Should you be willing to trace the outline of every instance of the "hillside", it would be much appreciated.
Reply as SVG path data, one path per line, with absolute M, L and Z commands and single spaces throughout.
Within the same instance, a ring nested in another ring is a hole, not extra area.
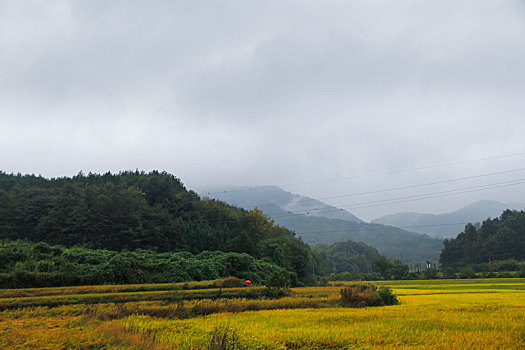
M 377 248 L 381 254 L 407 262 L 432 260 L 437 262 L 442 246 L 442 241 L 422 234 L 410 232 L 390 226 L 330 218 L 318 216 L 314 212 L 304 215 L 294 214 L 282 208 L 281 203 L 291 196 L 301 196 L 289 194 L 272 186 L 266 186 L 254 189 L 238 190 L 233 189 L 229 191 L 212 193 L 211 190 L 208 195 L 242 207 L 248 209 L 255 207 L 260 207 L 279 225 L 294 231 L 308 244 L 328 244 L 350 240 L 367 244 Z M 274 193 L 280 196 L 276 198 L 270 197 Z M 335 209 L 332 213 L 337 213 L 342 211 Z
M 517 211 L 505 210 L 499 218 L 485 220 L 479 227 L 470 224 L 466 225 L 464 229 L 456 238 L 444 240 L 444 247 L 440 257 L 440 263 L 445 267 L 457 267 L 470 264 L 485 263 L 504 260 L 513 259 L 520 261 L 525 260 L 525 211 Z
M 168 252 L 185 251 L 195 254 L 205 251 L 214 251 L 246 253 L 254 257 L 276 264 L 296 273 L 301 278 L 307 274 L 309 247 L 287 229 L 277 226 L 259 210 L 248 211 L 228 205 L 222 202 L 201 198 L 194 192 L 187 190 L 179 179 L 170 174 L 157 172 L 146 173 L 132 172 L 80 175 L 70 178 L 47 179 L 32 175 L 13 175 L 0 172 L 0 240 L 28 240 L 34 242 L 43 242 L 71 247 L 77 245 L 93 249 L 124 250 L 146 249 L 157 252 Z
M 425 214 L 410 212 L 399 213 L 385 216 L 376 219 L 371 222 L 374 223 L 409 229 L 412 231 L 426 234 L 438 237 L 453 237 L 463 230 L 466 224 L 470 222 L 481 222 L 486 219 L 496 217 L 506 209 L 520 209 L 525 208 L 525 204 L 513 203 L 504 203 L 486 200 L 473 203 L 458 210 L 453 212 L 442 214 Z

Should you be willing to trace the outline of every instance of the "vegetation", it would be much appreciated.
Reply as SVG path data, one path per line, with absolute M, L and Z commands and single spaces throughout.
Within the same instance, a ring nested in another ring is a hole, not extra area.
M 378 290 L 377 286 L 370 283 L 364 284 L 354 284 L 343 288 L 340 292 L 341 296 L 342 306 L 347 307 L 356 307 L 377 306 L 394 305 L 398 303 L 397 298 L 392 293 L 391 288 L 383 288 Z
M 210 338 L 209 342 L 207 346 L 207 350 L 230 350 L 245 349 L 245 347 L 239 344 L 237 336 L 235 330 L 229 328 L 224 326 L 217 326 L 210 334 Z
M 391 262 L 385 257 L 381 256 L 381 257 L 376 258 L 373 262 L 374 269 L 386 280 L 393 279 L 407 279 L 409 276 L 409 266 L 405 264 L 398 260 Z
M 289 286 L 286 276 L 276 271 L 270 275 L 266 278 L 265 282 L 266 290 L 266 296 L 273 298 L 281 297 L 288 294 L 287 289 Z
M 458 238 L 446 241 L 441 257 L 444 270 L 439 272 L 429 261 L 425 270 L 418 263 L 413 273 L 401 259 L 390 260 L 369 245 L 349 241 L 317 245 L 311 248 L 296 237 L 294 233 L 277 225 L 258 208 L 248 211 L 209 199 L 202 199 L 193 192 L 186 190 L 180 180 L 169 174 L 136 172 L 79 175 L 72 178 L 47 179 L 32 175 L 12 175 L 0 173 L 0 288 L 18 288 L 105 284 L 160 283 L 207 280 L 229 277 L 240 279 L 230 281 L 240 286 L 245 278 L 259 285 L 268 283 L 268 277 L 279 276 L 285 287 L 269 287 L 269 294 L 282 295 L 286 287 L 317 283 L 326 284 L 328 280 L 344 280 L 465 278 L 499 276 L 525 276 L 524 212 L 507 211 L 498 219 L 485 221 L 479 228 L 469 224 Z M 346 221 L 345 225 L 355 225 L 353 233 L 359 233 L 362 223 Z M 324 218 L 317 219 L 343 221 Z
M 310 270 L 308 266 L 309 248 L 290 231 L 277 225 L 259 210 L 248 211 L 209 199 L 201 199 L 196 193 L 186 190 L 179 179 L 164 172 L 136 172 L 79 175 L 69 178 L 46 179 L 38 176 L 0 173 L 0 240 L 26 240 L 70 247 L 81 246 L 93 249 L 106 249 L 116 251 L 143 249 L 159 252 L 185 251 L 194 254 L 209 251 L 244 253 L 277 265 L 297 274 L 300 279 L 305 278 Z M 118 255 L 115 259 L 121 258 L 125 255 Z
M 345 272 L 358 273 L 358 274 L 371 272 L 373 268 L 373 261 L 381 257 L 376 249 L 363 243 L 350 241 L 338 242 L 330 245 L 322 244 L 312 246 L 312 251 L 314 268 L 318 275 L 327 275 L 331 273 L 337 274 Z
M 166 283 L 171 282 L 210 280 L 233 276 L 251 280 L 256 283 L 263 283 L 267 276 L 277 271 L 289 283 L 297 283 L 296 274 L 264 260 L 257 260 L 245 253 L 202 252 L 196 255 L 187 252 L 171 253 L 157 253 L 147 250 L 124 251 L 94 250 L 79 247 L 69 248 L 49 245 L 45 243 L 10 242 L 0 245 L 0 288 L 17 288 L 63 286 L 94 284 Z
M 32 348 L 36 349 L 65 348 L 88 349 L 100 348 L 109 349 L 279 349 L 410 348 L 443 349 L 499 348 L 518 349 L 525 347 L 523 316 L 525 309 L 525 285 L 522 279 L 407 281 L 381 281 L 376 283 L 382 287 L 390 287 L 400 300 L 400 304 L 387 307 L 355 308 L 341 307 L 340 286 L 293 288 L 291 296 L 278 299 L 212 298 L 169 302 L 165 300 L 94 304 L 88 303 L 71 304 L 54 307 L 24 307 L 0 311 L 0 349 Z M 64 287 L 65 294 L 79 288 L 105 294 L 110 286 Z M 188 283 L 188 287 L 209 286 L 222 281 Z M 113 287 L 140 290 L 144 285 Z M 183 291 L 184 282 L 171 286 L 178 291 Z M 163 289 L 167 285 L 149 285 L 151 289 Z M 19 289 L 0 292 L 1 293 L 20 293 Z M 55 289 L 38 294 L 56 293 Z
M 494 262 L 505 260 L 514 259 L 521 261 L 525 261 L 525 211 L 515 211 L 507 210 L 498 218 L 492 219 L 488 219 L 480 225 L 476 225 L 470 224 L 466 225 L 465 230 L 454 239 L 445 240 L 442 252 L 439 261 L 444 268 L 450 267 L 454 268 L 463 267 L 470 264 L 489 264 L 488 269 L 491 269 L 490 265 Z

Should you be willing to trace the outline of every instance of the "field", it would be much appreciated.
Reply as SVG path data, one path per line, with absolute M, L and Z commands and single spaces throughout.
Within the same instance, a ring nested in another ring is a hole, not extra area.
M 496 348 L 525 349 L 525 279 L 477 279 L 471 280 L 394 281 L 376 282 L 391 287 L 398 296 L 401 304 L 392 306 L 361 308 L 344 308 L 339 306 L 339 293 L 342 286 L 294 288 L 290 296 L 274 300 L 262 298 L 263 289 L 255 287 L 245 288 L 217 289 L 212 283 L 112 286 L 98 286 L 13 290 L 0 290 L 0 349 L 100 349 L 219 349 L 222 342 L 234 349 L 325 349 L 384 348 L 439 349 Z

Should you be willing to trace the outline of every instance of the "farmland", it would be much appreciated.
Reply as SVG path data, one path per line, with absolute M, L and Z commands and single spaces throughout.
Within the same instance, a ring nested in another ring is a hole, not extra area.
M 94 286 L 15 290 L 0 290 L 0 349 L 34 348 L 39 349 L 72 348 L 87 349 L 210 349 L 214 341 L 221 337 L 228 340 L 231 349 L 339 349 L 362 348 L 525 348 L 525 279 L 479 279 L 474 280 L 384 281 L 375 284 L 392 287 L 401 304 L 393 306 L 358 308 L 344 308 L 339 306 L 340 290 L 345 283 L 336 286 L 293 288 L 291 295 L 278 299 L 265 299 L 261 287 L 239 288 L 217 288 L 211 281 L 185 284 Z

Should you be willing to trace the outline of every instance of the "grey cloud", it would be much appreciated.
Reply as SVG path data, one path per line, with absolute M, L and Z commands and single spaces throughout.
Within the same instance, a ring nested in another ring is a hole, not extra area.
M 415 1 L 270 1 L 266 2 L 110 1 L 24 1 L 0 1 L 0 170 L 34 172 L 48 176 L 71 175 L 82 169 L 86 172 L 142 168 L 170 170 L 191 186 L 242 184 L 290 184 L 384 172 L 525 150 L 523 110 L 525 41 L 524 7 L 520 1 Z M 518 158 L 466 166 L 349 181 L 322 182 L 295 188 L 303 194 L 323 197 L 347 191 L 380 188 L 393 183 L 413 183 L 500 168 L 517 167 Z M 413 207 L 409 205 L 367 209 L 357 215 L 368 217 Z M 517 200 L 523 189 L 493 194 L 494 199 Z M 443 210 L 447 202 L 429 202 L 429 209 Z M 471 200 L 474 196 L 448 200 L 454 205 Z

